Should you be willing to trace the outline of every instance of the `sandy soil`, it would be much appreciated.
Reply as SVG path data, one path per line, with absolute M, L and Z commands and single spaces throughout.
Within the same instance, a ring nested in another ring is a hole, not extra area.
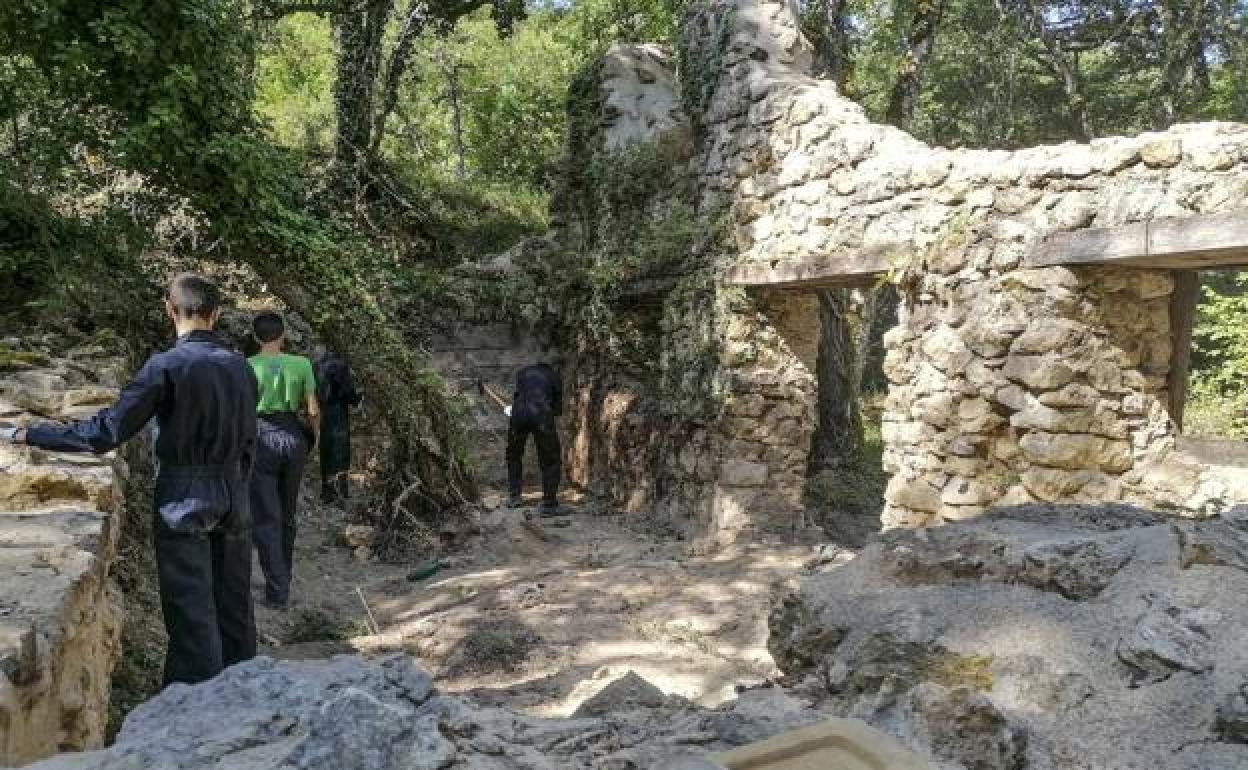
M 340 539 L 350 519 L 347 512 L 306 499 L 297 544 L 293 608 L 282 612 L 256 607 L 263 652 L 280 657 L 325 657 L 336 653 L 408 651 L 432 672 L 444 690 L 473 693 L 478 699 L 542 715 L 566 715 L 608 683 L 632 669 L 665 691 L 709 706 L 731 698 L 739 686 L 759 683 L 777 673 L 766 648 L 768 613 L 773 596 L 794 586 L 798 571 L 811 554 L 810 547 L 773 542 L 736 546 L 711 555 L 694 553 L 688 543 L 649 534 L 637 518 L 591 512 L 592 506 L 572 504 L 568 516 L 528 520 L 525 510 L 489 506 L 490 494 L 480 533 L 444 559 L 444 569 L 422 581 L 409 579 L 414 565 L 358 560 Z

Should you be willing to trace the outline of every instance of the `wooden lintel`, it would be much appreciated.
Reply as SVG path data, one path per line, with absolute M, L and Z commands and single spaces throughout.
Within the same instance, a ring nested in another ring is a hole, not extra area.
M 1028 267 L 1067 265 L 1096 265 L 1185 270 L 1248 265 L 1248 210 L 1228 213 L 1177 218 L 1163 218 L 1111 228 L 1098 228 L 1052 235 L 1041 242 L 1025 260 Z
M 740 286 L 763 286 L 771 288 L 799 288 L 808 289 L 870 286 L 875 283 L 879 276 L 887 272 L 890 266 L 888 259 L 881 253 L 857 255 L 853 258 L 825 256 L 807 258 L 751 262 L 736 265 L 729 270 L 726 280 L 728 284 Z

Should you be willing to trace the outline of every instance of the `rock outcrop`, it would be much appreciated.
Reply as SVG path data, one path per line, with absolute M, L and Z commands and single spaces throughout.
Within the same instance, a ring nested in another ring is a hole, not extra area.
M 348 655 L 321 662 L 279 662 L 263 657 L 231 668 L 215 679 L 197 686 L 174 685 L 130 714 L 114 745 L 107 750 L 59 757 L 34 765 L 32 770 L 118 770 L 135 768 L 239 770 L 298 768 L 305 770 L 434 770 L 440 768 L 538 770 L 565 768 L 660 768 L 678 760 L 762 739 L 816 721 L 820 714 L 776 689 L 749 692 L 727 709 L 705 710 L 683 704 L 678 698 L 631 700 L 605 715 L 564 719 L 541 719 L 477 705 L 465 698 L 435 693 L 429 677 L 402 654 L 372 662 Z
M 1242 547 L 1248 523 L 1238 512 L 1202 521 L 1175 519 L 1128 507 L 1032 505 L 994 511 L 978 519 L 938 528 L 885 532 L 848 565 L 811 576 L 773 612 L 770 650 L 797 690 L 839 714 L 860 718 L 894 735 L 947 768 L 986 770 L 1087 770 L 1248 768 L 1248 740 L 1244 734 L 1248 655 L 1242 632 L 1248 622 L 1248 567 Z
M 125 467 L 111 459 L 48 453 L 38 449 L 0 444 L 0 766 L 20 764 L 60 751 L 100 746 L 107 721 L 110 675 L 120 653 L 120 596 L 108 575 L 116 554 L 121 512 L 120 476 Z M 83 346 L 54 359 L 30 348 L 13 352 L 0 367 L 0 422 L 17 425 L 36 419 L 60 419 L 87 416 L 114 398 L 118 362 L 101 347 Z M 21 340 L 5 340 L 5 351 L 22 346 Z

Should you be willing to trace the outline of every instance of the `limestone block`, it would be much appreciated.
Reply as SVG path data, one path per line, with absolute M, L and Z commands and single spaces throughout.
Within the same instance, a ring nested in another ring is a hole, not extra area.
M 932 513 L 908 509 L 894 505 L 886 505 L 880 517 L 882 530 L 901 529 L 914 529 L 928 526 L 936 521 L 936 515 Z
M 885 498 L 892 505 L 917 511 L 933 514 L 938 512 L 942 505 L 942 492 L 946 480 L 939 476 L 924 476 L 912 479 L 908 479 L 896 474 L 890 481 L 886 489 Z
M 720 470 L 720 482 L 726 486 L 743 487 L 753 487 L 762 486 L 767 483 L 768 473 L 768 466 L 764 463 L 733 459 L 723 463 Z
M 1030 354 L 1041 354 L 1075 347 L 1080 344 L 1086 327 L 1074 321 L 1066 319 L 1041 318 L 1033 321 L 1021 335 L 1015 339 L 1010 349 L 1011 353 Z
M 1112 174 L 1116 173 L 1140 161 L 1141 155 L 1139 147 L 1133 142 L 1120 139 L 1096 139 L 1090 145 L 1095 157 L 1096 167 L 1099 172 Z
M 957 331 L 947 326 L 943 326 L 925 335 L 921 344 L 921 350 L 937 369 L 948 374 L 954 374 L 962 372 L 973 358 L 973 354 Z
M 1133 460 L 1130 442 L 1083 434 L 1055 434 L 1036 431 L 1023 435 L 1019 443 L 1025 457 L 1032 462 L 1046 466 L 1071 470 L 1098 469 L 1118 473 L 1128 470 L 1132 467 Z
M 999 489 L 980 479 L 955 478 L 950 479 L 943 489 L 941 496 L 941 502 L 947 506 L 978 506 L 993 503 L 999 494 Z
M 1007 357 L 1003 372 L 1007 378 L 1037 390 L 1054 390 L 1071 382 L 1075 377 L 1074 371 L 1060 358 L 1051 354 L 1039 356 L 1011 354 Z
M 1070 501 L 1085 502 L 1108 502 L 1120 499 L 1122 492 L 1121 482 L 1115 478 L 1094 470 L 1084 470 L 1070 471 L 1052 468 L 1032 467 L 1022 474 L 1023 488 L 1037 499 L 1049 502 Z
M 1037 400 L 1042 404 L 1053 407 L 1090 407 L 1100 402 L 1102 398 L 1100 392 L 1090 386 L 1078 383 L 1071 383 L 1057 390 L 1040 394 Z
M 1029 399 L 1025 408 L 1011 416 L 1010 421 L 1012 426 L 1021 430 L 1033 429 L 1058 433 L 1092 433 L 1112 438 L 1127 439 L 1129 432 L 1129 428 L 1125 421 L 1118 419 L 1116 413 L 1101 404 L 1091 407 L 1057 409 L 1046 405 L 1035 399 Z
M 1170 168 L 1178 165 L 1183 158 L 1183 145 L 1181 140 L 1176 138 L 1160 138 L 1143 144 L 1140 148 L 1139 154 L 1144 163 L 1152 168 Z
M 918 421 L 924 422 L 938 428 L 946 427 L 952 421 L 955 410 L 952 393 L 936 393 L 928 396 L 918 399 L 910 409 L 910 416 Z
M 936 428 L 926 422 L 919 420 L 909 421 L 886 421 L 882 423 L 881 428 L 882 439 L 887 444 L 907 446 L 916 446 L 933 438 L 937 433 Z
M 1076 289 L 1081 285 L 1078 275 L 1069 268 L 1059 267 L 1049 267 L 1047 268 L 1030 268 L 1011 272 L 1001 277 L 1001 284 L 1003 288 L 1023 288 L 1031 291 L 1044 292 L 1057 288 Z
M 996 414 L 990 402 L 983 398 L 971 398 L 962 400 L 958 407 L 958 423 L 960 430 L 966 433 L 989 433 L 1001 426 L 1006 421 L 1000 415 Z

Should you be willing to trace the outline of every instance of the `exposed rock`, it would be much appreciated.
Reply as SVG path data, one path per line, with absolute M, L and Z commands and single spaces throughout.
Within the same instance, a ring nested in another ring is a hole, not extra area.
M 119 593 L 110 573 L 118 546 L 126 463 L 114 458 L 53 453 L 34 448 L 0 443 L 0 766 L 20 765 L 62 750 L 93 748 L 102 744 L 108 715 L 110 677 L 120 653 L 121 613 Z M 32 356 L 28 368 L 0 373 L 0 415 L 4 424 L 26 424 L 41 418 L 64 419 L 93 413 L 117 392 L 96 382 L 106 373 L 111 380 L 116 361 L 100 359 L 96 347 L 81 346 L 69 357 Z M 69 347 L 58 341 L 48 347 Z
M 933 758 L 941 768 L 1077 768 L 1081 770 L 1138 767 L 1196 770 L 1248 767 L 1248 745 L 1244 745 L 1248 663 L 1237 640 L 1248 617 L 1248 573 L 1218 563 L 1183 567 L 1179 532 L 1166 517 L 1122 506 L 1031 505 L 993 511 L 978 518 L 933 529 L 889 531 L 870 543 L 857 558 L 829 573 L 804 577 L 800 588 L 771 619 L 773 635 L 786 652 L 776 658 L 787 675 L 834 713 L 859 717 Z M 1224 521 L 1182 521 L 1204 540 Z
M 1248 744 L 1248 677 L 1236 689 L 1230 692 L 1218 706 L 1216 714 L 1215 733 L 1222 741 L 1244 744 Z
M 1216 613 L 1179 607 L 1171 603 L 1166 597 L 1151 595 L 1145 598 L 1150 607 L 1139 619 L 1131 632 L 1120 641 L 1117 650 L 1118 658 L 1137 671 L 1143 681 L 1154 682 L 1163 680 L 1179 669 L 1201 674 L 1213 666 L 1212 642 L 1208 629 L 1222 619 Z
M 622 711 L 639 708 L 657 708 L 666 704 L 668 698 L 662 691 L 632 670 L 623 676 L 613 681 L 579 706 L 572 716 L 579 717 L 599 716 L 616 711 Z
M 950 689 L 924 681 L 909 692 L 904 708 L 915 730 L 916 738 L 932 756 L 974 769 L 1020 770 L 1026 766 L 1026 733 L 1012 726 L 987 697 L 968 687 Z
M 197 686 L 174 685 L 130 714 L 112 748 L 91 753 L 63 755 L 33 766 L 39 770 L 131 770 L 138 768 L 193 770 L 276 770 L 284 767 L 312 770 L 440 770 L 444 768 L 551 770 L 560 768 L 660 768 L 668 761 L 725 749 L 818 721 L 820 714 L 802 702 L 772 689 L 747 692 L 727 708 L 708 710 L 675 704 L 638 677 L 625 678 L 626 697 L 599 700 L 601 716 L 543 719 L 476 705 L 468 699 L 434 693 L 429 677 L 402 654 L 372 662 L 346 655 L 319 662 L 275 661 L 262 657 L 231 668 L 215 679 Z

